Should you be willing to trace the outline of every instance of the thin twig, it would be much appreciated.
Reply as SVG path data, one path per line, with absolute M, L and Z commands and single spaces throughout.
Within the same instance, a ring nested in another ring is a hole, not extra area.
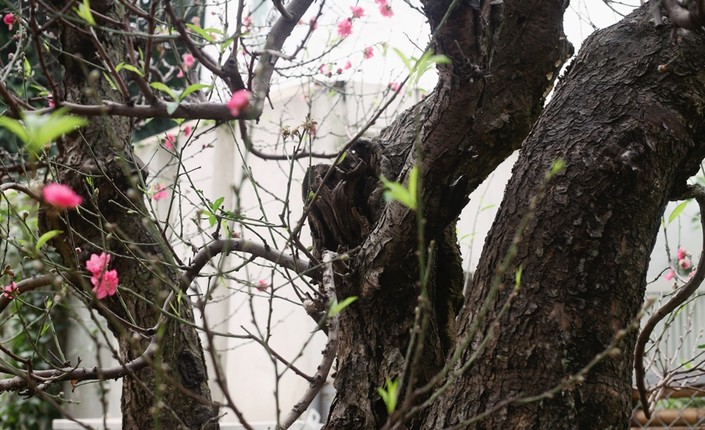
M 644 361 L 645 347 L 649 340 L 651 334 L 659 322 L 682 304 L 696 291 L 705 279 L 705 252 L 702 252 L 692 278 L 676 292 L 668 302 L 651 315 L 645 324 L 637 339 L 634 356 L 634 362 L 635 376 L 637 388 L 644 412 L 646 417 L 650 418 L 649 404 L 646 386 L 645 385 L 645 370 Z M 689 185 L 686 190 L 683 196 L 679 196 L 679 199 L 695 198 L 700 208 L 701 228 L 703 236 L 703 242 L 705 245 L 705 187 L 698 185 Z
M 339 315 L 328 316 L 328 342 L 323 352 L 323 357 L 312 382 L 300 401 L 296 403 L 287 417 L 278 427 L 280 429 L 287 429 L 295 422 L 308 407 L 323 386 L 329 373 L 336 355 L 339 338 Z M 328 308 L 337 301 L 336 296 L 334 279 L 333 260 L 337 257 L 335 253 L 328 251 L 324 251 L 322 258 L 324 269 L 322 279 L 322 286 L 327 297 L 328 301 Z

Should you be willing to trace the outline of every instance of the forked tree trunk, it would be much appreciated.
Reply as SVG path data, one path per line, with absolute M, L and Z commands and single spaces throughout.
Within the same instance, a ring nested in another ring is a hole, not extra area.
M 643 302 L 647 266 L 665 205 L 685 184 L 685 179 L 696 172 L 705 150 L 705 36 L 688 33 L 674 46 L 670 28 L 654 28 L 645 9 L 629 16 L 620 23 L 589 38 L 522 149 L 498 215 L 491 230 L 465 308 L 459 319 L 461 325 L 459 343 L 466 335 L 480 308 L 522 222 L 532 216 L 517 246 L 517 253 L 501 280 L 505 286 L 462 360 L 467 361 L 485 335 L 490 341 L 475 362 L 434 405 L 424 428 L 471 427 L 461 421 L 492 409 L 498 408 L 474 428 L 550 429 L 565 428 L 598 429 L 627 428 L 631 411 L 632 355 L 636 333 L 635 318 Z M 584 382 L 565 386 L 547 398 L 523 404 L 519 399 L 543 393 L 561 384 L 604 351 L 611 352 L 586 374 Z M 514 287 L 516 271 L 522 269 L 520 289 L 505 315 L 495 318 Z M 565 162 L 565 169 L 546 184 L 546 173 L 557 159 Z M 631 328 L 615 350 L 609 346 L 631 323 Z M 545 193 L 533 211 L 531 201 L 545 185 Z M 508 399 L 518 400 L 498 409 Z

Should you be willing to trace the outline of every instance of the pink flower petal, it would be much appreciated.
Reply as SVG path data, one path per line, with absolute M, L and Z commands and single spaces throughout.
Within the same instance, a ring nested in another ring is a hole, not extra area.
M 45 202 L 59 209 L 72 209 L 82 204 L 83 198 L 77 194 L 69 187 L 65 185 L 56 183 L 50 183 L 45 185 L 42 191 L 42 195 Z
M 93 253 L 90 258 L 86 262 L 86 269 L 92 273 L 92 275 L 96 276 L 106 271 L 110 260 L 110 255 L 103 252 L 99 255 Z
M 364 8 L 359 6 L 351 6 L 351 10 L 352 12 L 353 18 L 360 18 L 364 16 Z
M 243 89 L 237 91 L 233 93 L 230 99 L 227 104 L 227 106 L 230 111 L 232 116 L 235 117 L 239 116 L 242 110 L 248 106 L 250 98 L 250 93 Z
M 346 18 L 338 23 L 337 27 L 337 31 L 338 35 L 344 38 L 348 37 L 352 32 L 352 22 L 350 18 Z
M 176 139 L 174 135 L 170 133 L 167 133 L 165 137 L 164 143 L 164 147 L 169 150 L 173 150 L 176 142 Z
M 157 184 L 155 188 L 156 188 L 156 190 L 152 196 L 152 199 L 156 201 L 163 199 L 167 197 L 168 197 L 168 192 L 165 187 L 161 184 Z
M 116 270 L 111 270 L 98 275 L 91 276 L 91 282 L 94 286 L 93 291 L 95 294 L 97 299 L 102 299 L 108 296 L 111 296 L 115 294 L 117 290 L 119 279 Z

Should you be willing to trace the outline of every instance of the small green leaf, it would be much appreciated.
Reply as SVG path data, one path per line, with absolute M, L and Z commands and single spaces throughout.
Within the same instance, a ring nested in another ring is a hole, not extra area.
M 520 266 L 516 269 L 515 276 L 515 287 L 517 288 L 520 286 L 521 282 L 522 275 L 523 271 L 523 267 L 521 266 Z
M 33 76 L 34 72 L 30 62 L 29 61 L 26 56 L 25 56 L 23 60 L 23 75 L 25 78 L 29 78 Z
M 173 90 L 163 83 L 161 82 L 153 82 L 149 84 L 149 86 L 157 90 L 165 93 L 169 95 L 172 99 L 176 101 L 178 99 L 176 95 Z
M 194 24 L 186 24 L 186 27 L 190 29 L 196 33 L 207 41 L 211 43 L 215 41 L 215 40 L 208 31 Z
M 548 180 L 560 172 L 565 168 L 565 163 L 562 159 L 558 159 L 553 162 L 549 171 L 546 176 Z
M 211 205 L 211 210 L 214 212 L 218 210 L 222 204 L 224 200 L 224 197 L 218 197 Z
M 307 196 L 307 200 L 310 201 L 314 198 L 315 194 L 313 191 L 309 191 Z
M 85 0 L 76 8 L 74 8 L 75 13 L 87 23 L 91 26 L 96 26 L 96 23 L 93 17 L 91 12 L 89 0 Z
M 136 67 L 130 64 L 123 63 L 119 63 L 115 68 L 118 72 L 124 69 L 132 72 L 142 77 L 144 76 L 142 71 Z
M 343 310 L 359 298 L 356 296 L 349 296 L 341 302 L 334 301 L 331 305 L 328 313 L 329 317 L 333 317 L 339 314 Z
M 117 91 L 117 86 L 114 80 L 105 72 L 103 72 L 103 76 L 106 81 L 107 81 L 109 85 L 112 90 Z
M 418 170 L 414 166 L 409 175 L 409 186 L 414 189 L 413 194 L 411 189 L 408 189 L 398 182 L 387 180 L 383 175 L 380 178 L 385 188 L 384 195 L 385 200 L 390 201 L 397 201 L 403 205 L 413 210 L 417 208 L 416 190 L 418 178 Z
M 345 160 L 348 155 L 348 151 L 345 151 L 341 156 L 337 163 L 338 164 L 342 164 L 344 160 Z
M 26 147 L 30 153 L 34 156 L 38 155 L 45 147 L 61 136 L 88 124 L 88 121 L 84 118 L 65 114 L 65 109 L 59 109 L 48 115 L 40 115 L 32 112 L 25 114 L 22 121 L 28 136 L 28 141 Z
M 63 233 L 63 231 L 61 230 L 52 230 L 43 234 L 38 240 L 35 246 L 35 251 L 39 251 L 42 246 L 47 242 L 53 238 Z
M 705 349 L 705 344 L 701 344 L 697 345 L 697 348 L 700 349 Z
M 192 93 L 203 89 L 208 88 L 210 89 L 213 86 L 209 85 L 200 83 L 195 83 L 197 84 L 193 84 L 188 87 L 178 96 L 178 100 L 181 101 L 185 99 L 188 95 Z
M 397 48 L 392 48 L 393 50 L 398 56 L 401 59 L 409 73 L 413 73 L 413 68 L 411 64 L 411 60 L 400 50 Z
M 399 381 L 397 380 L 386 379 L 386 389 L 380 387 L 376 389 L 385 404 L 387 411 L 390 415 L 395 411 L 397 404 Z
M 23 143 L 27 144 L 29 141 L 29 136 L 26 130 L 22 124 L 18 121 L 14 119 L 4 116 L 0 116 L 0 127 L 6 128 L 11 132 L 17 136 Z
M 684 210 L 690 202 L 690 200 L 685 200 L 676 206 L 676 207 L 671 213 L 669 216 L 668 220 L 667 225 L 674 221 Z

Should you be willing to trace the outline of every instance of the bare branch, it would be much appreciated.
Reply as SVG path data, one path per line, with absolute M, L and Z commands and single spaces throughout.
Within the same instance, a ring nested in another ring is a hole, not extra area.
M 235 251 L 248 253 L 262 258 L 300 274 L 304 274 L 316 278 L 319 274 L 309 265 L 311 264 L 307 261 L 274 249 L 265 244 L 261 244 L 246 240 L 240 239 L 232 239 L 228 240 L 217 240 L 210 243 L 201 249 L 193 259 L 191 264 L 183 274 L 180 283 L 180 290 L 185 291 L 204 266 L 214 257 L 219 254 L 224 252 L 226 253 Z
M 669 314 L 682 304 L 695 292 L 705 279 L 705 252 L 702 252 L 695 273 L 691 279 L 677 291 L 669 301 L 650 316 L 639 335 L 636 344 L 634 356 L 634 363 L 636 382 L 637 388 L 644 412 L 647 418 L 650 418 L 649 404 L 645 382 L 645 373 L 644 360 L 645 348 L 651 334 L 658 323 Z M 679 199 L 693 198 L 697 201 L 700 207 L 701 215 L 701 228 L 703 235 L 703 242 L 705 245 L 705 187 L 698 185 L 691 185 L 687 187 L 685 194 Z
M 276 8 L 287 22 L 291 22 L 295 20 L 292 14 L 286 9 L 281 0 L 273 0 L 273 2 Z
M 292 425 L 310 405 L 316 395 L 324 385 L 335 358 L 339 339 L 339 315 L 335 314 L 328 318 L 328 342 L 323 352 L 323 357 L 315 375 L 312 382 L 300 401 L 296 403 L 292 410 L 286 418 L 281 424 L 279 428 L 286 429 Z M 324 267 L 322 282 L 324 293 L 327 297 L 329 310 L 332 304 L 337 302 L 335 290 L 333 264 L 333 260 L 336 256 L 334 252 L 325 251 L 322 256 L 322 260 Z
M 58 382 L 69 380 L 76 381 L 99 379 L 103 380 L 120 378 L 130 373 L 141 369 L 147 366 L 152 360 L 158 348 L 155 335 L 149 345 L 142 355 L 135 359 L 124 364 L 109 368 L 100 368 L 96 367 L 88 368 L 81 368 L 67 367 L 59 369 L 34 371 L 27 372 L 27 375 L 19 375 L 9 379 L 0 380 L 0 392 L 21 390 L 35 386 L 32 391 L 44 391 L 48 386 Z M 36 384 L 38 378 L 40 383 Z

